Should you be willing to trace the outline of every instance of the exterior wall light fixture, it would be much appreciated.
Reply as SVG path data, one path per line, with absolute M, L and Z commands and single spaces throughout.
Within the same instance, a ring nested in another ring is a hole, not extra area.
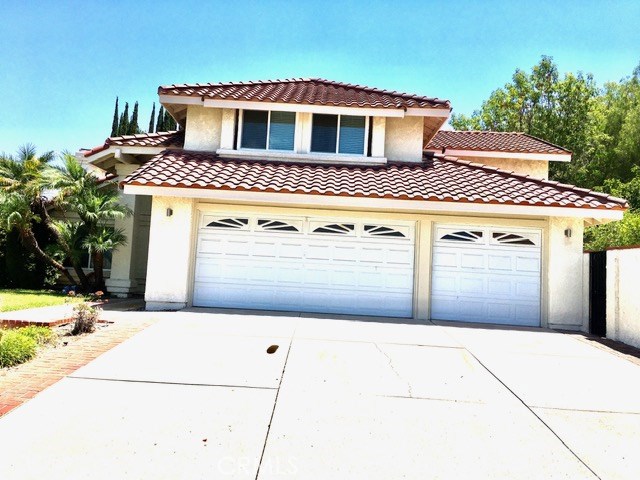
M 564 233 L 565 237 L 570 238 L 571 238 L 572 234 L 572 230 L 569 228 L 568 228 L 564 230 Z
M 166 211 L 166 215 L 167 217 L 171 217 L 173 214 L 173 210 L 171 208 L 167 208 Z

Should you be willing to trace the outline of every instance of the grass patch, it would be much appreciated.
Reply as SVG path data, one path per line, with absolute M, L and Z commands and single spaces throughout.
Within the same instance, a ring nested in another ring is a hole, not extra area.
M 30 325 L 16 330 L 21 334 L 35 340 L 38 345 L 42 345 L 51 344 L 55 343 L 58 338 L 57 334 L 50 328 L 41 326 Z
M 48 290 L 0 289 L 0 312 L 12 311 L 40 307 L 62 305 L 69 302 L 79 302 L 83 299 L 70 297 L 61 293 Z
M 1 332 L 0 343 L 0 367 L 8 367 L 23 363 L 34 357 L 37 349 L 37 341 L 33 338 L 20 332 L 21 328 L 16 330 L 10 330 Z

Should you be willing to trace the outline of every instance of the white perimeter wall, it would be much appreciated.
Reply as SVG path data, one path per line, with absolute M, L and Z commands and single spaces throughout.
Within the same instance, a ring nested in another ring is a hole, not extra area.
M 607 297 L 606 314 L 607 338 L 619 341 L 640 348 L 640 290 L 639 286 L 640 272 L 640 248 L 633 249 L 611 250 L 607 252 L 607 289 L 606 293 Z

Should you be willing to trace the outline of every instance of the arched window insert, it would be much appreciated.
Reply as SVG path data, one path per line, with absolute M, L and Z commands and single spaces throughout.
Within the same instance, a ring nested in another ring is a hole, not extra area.
M 525 245 L 534 246 L 535 244 L 532 240 L 521 235 L 516 234 L 512 233 L 494 232 L 492 235 L 495 240 L 500 244 L 519 245 Z
M 270 231 L 293 232 L 300 232 L 299 228 L 286 222 L 278 220 L 264 219 L 258 219 L 258 226 L 261 230 Z
M 380 225 L 372 225 L 366 224 L 364 228 L 365 233 L 371 236 L 397 237 L 402 238 L 406 238 L 406 235 L 402 232 L 394 228 Z
M 247 227 L 249 222 L 247 218 L 220 218 L 222 219 L 217 219 L 211 222 L 206 225 L 208 227 L 218 228 L 233 229 L 241 229 Z
M 349 234 L 355 231 L 355 224 L 342 224 L 334 223 L 332 224 L 328 224 L 315 228 L 312 233 L 319 233 L 342 234 Z
M 484 233 L 480 231 L 457 231 L 455 232 L 447 233 L 441 237 L 441 240 L 445 240 L 463 242 L 476 242 L 482 239 Z

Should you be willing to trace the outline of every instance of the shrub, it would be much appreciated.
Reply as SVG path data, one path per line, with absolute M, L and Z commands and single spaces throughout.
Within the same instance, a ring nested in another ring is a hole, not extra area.
M 91 333 L 95 331 L 95 325 L 99 317 L 100 310 L 85 303 L 79 303 L 74 309 L 74 315 L 73 317 L 75 321 L 74 326 L 71 332 L 72 335 L 77 335 L 85 333 Z
M 46 327 L 32 325 L 19 329 L 19 332 L 23 335 L 27 336 L 35 340 L 38 345 L 42 345 L 54 343 L 57 339 L 57 335 L 54 331 L 47 327 Z
M 5 331 L 0 339 L 0 367 L 8 367 L 25 362 L 33 358 L 36 352 L 37 343 L 35 339 L 21 333 L 20 330 L 14 330 L 10 331 Z

